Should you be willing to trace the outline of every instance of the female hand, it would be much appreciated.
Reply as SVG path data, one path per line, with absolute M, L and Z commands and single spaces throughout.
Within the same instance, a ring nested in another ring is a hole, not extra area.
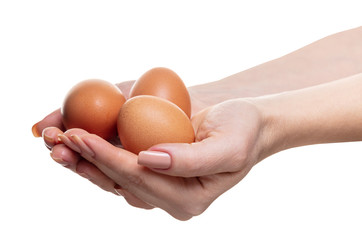
M 101 172 L 98 168 L 88 161 L 80 156 L 78 153 L 69 148 L 64 144 L 61 141 L 57 135 L 62 134 L 65 129 L 62 123 L 62 119 L 60 109 L 58 109 L 48 115 L 42 120 L 35 124 L 32 128 L 33 135 L 36 137 L 42 136 L 46 146 L 51 152 L 51 156 L 56 162 L 78 174 L 81 176 L 86 178 L 97 185 L 102 189 L 118 195 L 114 188 L 115 184 L 114 181 Z M 133 206 L 148 209 L 154 208 L 139 200 L 132 195 L 125 191 L 127 201 Z M 130 90 L 134 83 L 134 81 L 127 81 L 116 84 L 122 92 L 126 99 L 128 99 Z M 75 129 L 67 132 L 67 134 L 84 133 L 84 131 L 79 129 Z
M 42 120 L 34 125 L 32 129 L 33 134 L 36 138 L 42 136 L 47 147 L 51 151 L 51 155 L 54 160 L 63 166 L 68 168 L 82 176 L 88 178 L 89 180 L 105 190 L 113 193 L 118 194 L 114 189 L 116 183 L 102 172 L 93 164 L 83 158 L 75 151 L 68 147 L 59 139 L 58 135 L 63 133 L 65 130 L 62 123 L 60 109 L 57 109 Z M 131 194 L 123 190 L 123 194 L 129 203 L 134 206 L 149 209 L 153 207 L 141 201 Z M 205 106 L 205 103 L 199 99 L 196 94 L 191 94 L 192 104 L 192 113 L 198 112 L 201 108 Z M 128 99 L 130 90 L 133 85 L 134 81 L 125 81 L 116 85 L 119 87 L 126 99 Z M 71 134 L 84 133 L 84 131 L 79 129 L 73 129 L 66 132 L 67 135 Z
M 161 144 L 154 146 L 148 151 L 143 152 L 138 156 L 115 146 L 97 136 L 78 129 L 69 130 L 59 136 L 63 144 L 53 146 L 52 157 L 60 162 L 67 162 L 70 168 L 79 168 L 79 155 L 68 155 L 68 160 L 62 159 L 65 155 L 58 155 L 58 148 L 66 146 L 79 154 L 95 168 L 82 167 L 82 174 L 96 184 L 106 190 L 111 191 L 116 183 L 117 192 L 123 195 L 131 205 L 145 208 L 158 207 L 164 210 L 177 219 L 186 220 L 201 213 L 219 196 L 240 181 L 260 159 L 264 141 L 263 121 L 257 108 L 252 103 L 245 100 L 236 99 L 225 102 L 206 109 L 195 115 L 192 120 L 196 133 L 196 142 L 192 144 Z M 161 165 L 165 169 L 158 169 Z

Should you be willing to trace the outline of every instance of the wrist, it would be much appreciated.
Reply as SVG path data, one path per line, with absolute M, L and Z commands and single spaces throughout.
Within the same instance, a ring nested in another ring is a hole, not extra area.
M 263 129 L 262 130 L 263 141 L 265 150 L 265 155 L 268 156 L 274 153 L 290 148 L 314 144 L 356 141 L 361 141 L 362 137 L 362 129 L 361 125 L 362 117 L 361 105 L 362 101 L 361 93 L 362 89 L 362 73 L 342 79 L 313 87 L 252 99 L 259 110 L 261 116 Z
M 211 106 L 222 102 L 231 99 L 236 98 L 243 97 L 238 88 L 238 84 L 234 84 L 230 81 L 221 80 L 217 81 L 211 82 L 204 84 L 192 86 L 188 88 L 190 94 L 192 98 L 196 99 L 200 102 L 207 107 L 207 106 Z
M 236 74 L 217 81 L 211 82 L 204 84 L 188 87 L 189 92 L 192 104 L 192 112 L 197 113 L 198 111 L 210 106 L 232 99 L 249 97 L 253 96 L 253 89 L 257 89 L 253 85 L 247 82 L 243 72 Z
M 259 112 L 261 121 L 260 139 L 261 145 L 260 156 L 260 160 L 279 152 L 287 149 L 299 146 L 306 145 L 306 139 L 310 140 L 314 139 L 311 132 L 315 130 L 312 122 L 308 121 L 307 119 L 312 112 L 310 112 L 310 105 L 302 96 L 300 97 L 294 93 L 299 91 L 293 91 L 289 92 L 285 92 L 278 94 L 254 98 L 252 100 Z
M 288 143 L 283 122 L 283 117 L 281 113 L 280 115 L 279 109 L 275 107 L 275 100 L 270 97 L 260 97 L 256 98 L 248 99 L 256 108 L 259 114 L 260 118 L 260 128 L 258 148 L 259 150 L 258 162 L 276 153 L 288 148 Z

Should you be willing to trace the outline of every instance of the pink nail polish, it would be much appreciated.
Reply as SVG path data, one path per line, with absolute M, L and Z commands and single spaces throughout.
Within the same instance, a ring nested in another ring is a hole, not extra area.
M 75 151 L 79 153 L 81 152 L 80 148 L 74 143 L 65 135 L 63 134 L 59 134 L 58 136 L 59 140 L 69 147 L 70 148 Z
M 94 157 L 95 155 L 95 154 L 91 148 L 87 145 L 84 142 L 78 135 L 71 135 L 72 140 L 74 141 L 76 145 L 80 148 L 82 154 L 83 153 L 84 153 L 90 156 L 90 157 Z
M 60 164 L 65 167 L 67 167 L 70 165 L 60 157 L 54 155 L 53 151 L 51 151 L 50 154 L 51 158 L 56 162 Z
M 37 123 L 33 125 L 32 128 L 32 132 L 34 137 L 38 137 L 37 138 L 42 136 L 40 132 L 39 134 L 39 131 L 37 127 L 38 127 L 38 123 Z
M 171 164 L 171 159 L 170 155 L 164 152 L 150 151 L 141 151 L 138 156 L 138 164 L 151 168 L 160 169 L 165 169 L 163 170 L 170 168 Z
M 45 141 L 52 143 L 54 143 L 54 142 L 53 138 L 49 136 L 44 132 L 42 133 L 44 134 L 42 134 Z
M 84 178 L 89 179 L 90 179 L 89 175 L 85 173 L 81 172 L 79 173 L 78 171 L 78 174 Z

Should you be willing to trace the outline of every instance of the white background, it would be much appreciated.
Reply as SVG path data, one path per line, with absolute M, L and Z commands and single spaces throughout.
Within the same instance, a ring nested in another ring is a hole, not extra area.
M 34 139 L 31 132 L 32 125 L 61 104 L 65 94 L 76 82 L 89 78 L 101 78 L 115 83 L 126 80 L 138 78 L 144 71 L 156 66 L 169 67 L 178 73 L 188 86 L 199 83 L 217 80 L 288 53 L 325 36 L 361 25 L 362 17 L 359 1 L 280 1 L 257 0 L 241 1 L 132 1 L 0 1 L 0 112 L 1 140 L 0 147 L 0 239 L 138 239 L 142 237 L 152 239 L 279 239 L 362 239 L 362 142 L 312 146 L 294 149 L 274 155 L 255 167 L 243 181 L 216 200 L 204 214 L 185 222 L 176 221 L 160 209 L 145 211 L 131 207 L 121 198 L 102 191 L 82 178 L 53 162 L 41 139 Z

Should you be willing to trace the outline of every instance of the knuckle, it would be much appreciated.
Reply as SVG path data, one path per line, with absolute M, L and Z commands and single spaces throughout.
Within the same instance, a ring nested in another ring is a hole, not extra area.
M 123 184 L 122 185 L 123 188 L 127 190 L 131 188 L 132 188 L 132 186 L 136 185 L 137 187 L 141 187 L 145 186 L 145 181 L 143 177 L 139 175 L 135 175 L 127 174 L 125 176 L 125 180 Z
M 183 201 L 181 204 L 180 208 L 183 216 L 185 216 L 189 218 L 200 215 L 206 210 L 210 203 L 209 202 L 208 198 L 202 195 L 197 195 L 199 196 L 195 196 L 187 201 Z
M 176 166 L 175 169 L 177 169 L 179 172 L 180 170 L 179 174 L 185 177 L 192 177 L 199 173 L 199 172 L 202 167 L 202 162 L 204 161 L 200 161 L 198 156 L 194 154 L 194 152 L 190 151 L 192 152 L 186 152 L 184 156 L 178 161 L 176 161 L 180 163 L 180 166 Z
M 193 174 L 197 169 L 196 163 L 193 159 L 189 158 L 185 158 L 182 164 L 184 169 L 182 169 L 183 174 L 187 177 L 192 176 Z

